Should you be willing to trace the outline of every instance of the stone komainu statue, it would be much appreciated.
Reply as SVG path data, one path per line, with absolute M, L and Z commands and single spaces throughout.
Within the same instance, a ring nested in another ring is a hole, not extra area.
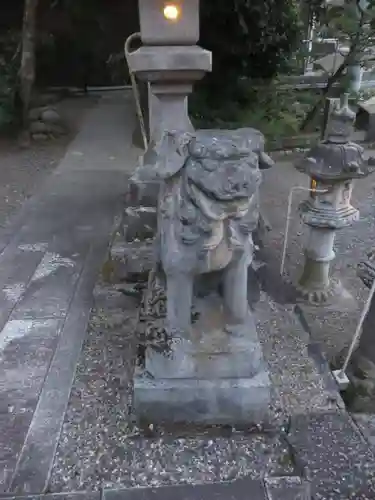
M 158 204 L 157 260 L 165 275 L 167 295 L 167 328 L 174 332 L 180 330 L 183 336 L 190 328 L 194 276 L 213 271 L 221 271 L 224 304 L 233 324 L 242 324 L 248 312 L 247 291 L 247 271 L 253 255 L 252 233 L 257 227 L 259 218 L 258 193 L 262 169 L 271 167 L 274 163 L 264 152 L 264 137 L 255 129 L 240 129 L 234 131 L 204 130 L 193 133 L 179 132 L 166 132 L 158 144 L 151 144 L 144 158 L 143 165 L 136 170 L 135 181 L 162 180 Z

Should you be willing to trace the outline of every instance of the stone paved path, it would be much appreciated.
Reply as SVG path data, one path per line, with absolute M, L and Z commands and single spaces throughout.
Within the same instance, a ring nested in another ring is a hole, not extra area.
M 0 491 L 41 493 L 47 482 L 70 391 L 75 368 L 85 334 L 91 307 L 92 290 L 105 257 L 116 216 L 119 214 L 128 176 L 140 152 L 131 146 L 135 119 L 130 95 L 112 94 L 102 98 L 99 103 L 85 118 L 81 131 L 71 144 L 61 164 L 0 234 Z

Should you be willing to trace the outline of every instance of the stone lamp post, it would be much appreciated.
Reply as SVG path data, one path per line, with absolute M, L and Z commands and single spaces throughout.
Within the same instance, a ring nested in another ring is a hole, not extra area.
M 144 45 L 129 55 L 129 64 L 132 71 L 136 72 L 139 78 L 148 81 L 150 85 L 149 99 L 150 129 L 151 140 L 158 141 L 165 130 L 193 130 L 188 114 L 187 105 L 188 96 L 192 91 L 193 83 L 201 79 L 207 72 L 211 71 L 211 53 L 196 45 L 199 38 L 199 0 L 139 0 L 139 9 L 141 38 Z
M 140 79 L 148 82 L 149 93 L 148 98 L 149 132 L 150 142 L 154 144 L 160 140 L 166 130 L 194 131 L 188 113 L 188 96 L 192 91 L 194 82 L 202 78 L 206 72 L 210 71 L 212 64 L 210 52 L 196 45 L 199 38 L 199 0 L 139 0 L 140 32 L 143 46 L 128 55 L 129 68 Z M 156 230 L 156 209 L 160 185 L 159 181 L 143 182 L 131 177 L 126 200 L 128 207 L 124 221 L 124 236 L 127 241 L 132 241 L 135 235 L 142 240 Z M 142 156 L 141 163 L 145 160 Z
M 308 175 L 314 182 L 316 189 L 307 200 L 303 201 L 299 208 L 302 220 L 309 229 L 309 235 L 305 250 L 305 262 L 303 272 L 298 284 L 298 289 L 303 299 L 312 305 L 323 305 L 341 298 L 346 291 L 330 277 L 330 265 L 335 256 L 334 243 L 336 231 L 350 225 L 359 218 L 359 211 L 350 204 L 354 179 L 366 178 L 374 169 L 374 160 L 365 161 L 363 157 L 364 149 L 357 144 L 350 141 L 354 126 L 355 114 L 348 106 L 348 97 L 346 93 L 332 113 L 327 128 L 326 138 L 311 149 L 303 160 L 296 165 L 296 169 Z

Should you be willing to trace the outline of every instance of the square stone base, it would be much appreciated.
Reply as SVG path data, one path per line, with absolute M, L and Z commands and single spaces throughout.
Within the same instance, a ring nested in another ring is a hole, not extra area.
M 270 383 L 252 315 L 249 310 L 247 318 L 243 325 L 228 326 L 221 303 L 221 299 L 217 297 L 207 297 L 196 302 L 196 309 L 200 312 L 198 321 L 193 324 L 190 339 L 172 338 L 166 353 L 149 346 L 146 351 L 144 368 L 137 368 L 134 380 L 134 395 L 133 406 L 136 417 L 149 423 L 183 423 L 249 425 L 261 423 L 266 419 L 269 410 L 270 396 Z
M 151 379 L 140 376 L 135 377 L 134 384 L 134 409 L 138 418 L 151 423 L 182 423 L 246 425 L 250 425 L 263 422 L 267 416 L 270 399 L 270 384 L 268 373 L 264 370 L 251 378 L 205 380 L 195 379 Z

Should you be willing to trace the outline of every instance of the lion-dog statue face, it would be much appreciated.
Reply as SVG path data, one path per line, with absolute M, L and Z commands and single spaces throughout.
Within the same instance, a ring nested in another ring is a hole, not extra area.
M 249 225 L 249 209 L 254 204 L 261 178 L 260 170 L 271 167 L 274 163 L 263 151 L 264 145 L 263 136 L 255 129 L 241 129 L 237 131 L 203 130 L 195 133 L 177 132 L 166 132 L 158 144 L 151 144 L 144 157 L 143 166 L 138 169 L 134 177 L 141 181 L 163 180 L 164 187 L 159 206 L 163 213 L 167 212 L 166 202 L 170 202 L 171 186 L 178 184 L 178 200 L 174 200 L 172 210 L 177 211 L 181 223 L 180 234 L 183 244 L 190 245 L 200 243 L 206 248 L 215 247 L 214 241 L 209 243 L 210 238 L 218 242 L 218 232 L 223 233 L 223 220 L 236 220 Z M 253 220 L 247 234 L 254 230 L 257 221 Z
M 167 277 L 167 288 L 172 288 L 169 282 L 185 280 L 185 286 L 188 290 L 187 280 L 193 279 L 194 275 L 216 270 L 223 270 L 235 260 L 242 260 L 243 271 L 247 276 L 247 267 L 251 261 L 252 251 L 251 233 L 256 227 L 258 219 L 258 188 L 261 181 L 261 169 L 271 167 L 273 162 L 264 152 L 263 136 L 257 131 L 252 129 L 241 129 L 236 131 L 216 131 L 204 130 L 193 133 L 179 132 L 166 132 L 158 144 L 151 144 L 143 159 L 143 165 L 139 167 L 133 177 L 135 181 L 162 181 L 159 195 L 158 212 L 158 239 L 159 260 Z M 176 301 L 173 295 L 167 300 Z M 177 287 L 175 294 L 180 292 Z
M 245 215 L 248 209 L 249 201 L 257 189 L 260 182 L 260 173 L 258 167 L 258 154 L 238 146 L 229 140 L 219 140 L 214 137 L 208 141 L 203 141 L 195 136 L 188 145 L 187 150 L 188 155 L 184 167 L 184 180 L 183 185 L 186 195 L 208 220 L 223 220 L 230 217 L 239 217 Z

